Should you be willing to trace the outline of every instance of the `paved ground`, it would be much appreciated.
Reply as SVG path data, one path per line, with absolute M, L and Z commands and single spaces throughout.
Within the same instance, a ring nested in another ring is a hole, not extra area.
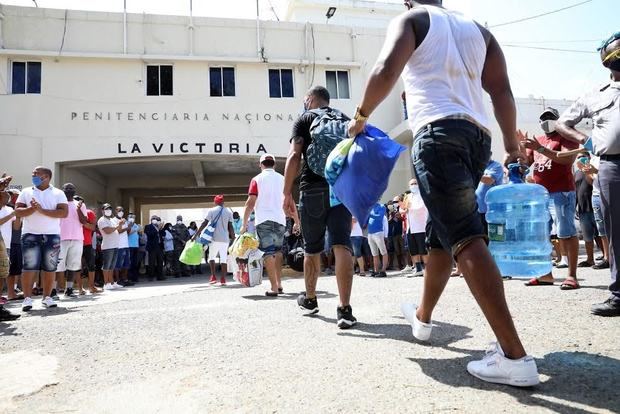
M 419 298 L 423 279 L 392 275 L 387 279 L 355 278 L 353 308 L 360 323 L 356 329 L 341 331 L 335 327 L 336 290 L 335 277 L 323 277 L 319 280 L 321 313 L 315 317 L 301 317 L 293 299 L 303 288 L 303 279 L 289 278 L 284 283 L 286 295 L 277 299 L 264 298 L 264 287 L 244 288 L 232 284 L 225 288 L 207 286 L 205 276 L 140 285 L 135 288 L 62 302 L 57 310 L 37 309 L 13 323 L 0 325 L 0 412 L 21 413 L 70 413 L 325 412 L 527 412 L 620 412 L 620 319 L 593 317 L 588 312 L 591 303 L 605 299 L 608 271 L 583 271 L 582 290 L 563 292 L 557 287 L 526 288 L 521 281 L 507 281 L 505 285 L 514 318 L 529 352 L 537 358 L 543 382 L 539 387 L 525 390 L 486 384 L 466 374 L 465 365 L 471 358 L 479 358 L 492 335 L 461 278 L 452 279 L 436 313 L 432 344 L 424 345 L 413 342 L 410 328 L 399 313 L 400 302 Z

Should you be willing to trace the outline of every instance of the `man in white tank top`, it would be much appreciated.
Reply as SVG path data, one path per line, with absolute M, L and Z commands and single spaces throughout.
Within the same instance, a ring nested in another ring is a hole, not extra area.
M 431 315 L 450 277 L 453 257 L 457 260 L 470 289 L 484 313 L 499 342 L 483 360 L 470 362 L 467 368 L 471 374 L 485 381 L 520 386 L 531 386 L 540 383 L 535 360 L 526 354 L 515 328 L 506 302 L 500 273 L 486 245 L 486 236 L 477 208 L 475 191 L 490 157 L 491 140 L 488 121 L 483 104 L 483 90 L 490 94 L 498 123 L 502 131 L 506 153 L 505 162 L 513 162 L 522 156 L 516 134 L 516 111 L 502 51 L 492 34 L 469 18 L 442 8 L 440 0 L 406 1 L 409 11 L 391 21 L 383 49 L 368 81 L 363 98 L 349 127 L 350 136 L 354 136 L 364 129 L 366 120 L 390 92 L 400 76 L 404 80 L 409 122 L 414 135 L 413 161 L 421 195 L 429 211 L 430 221 L 427 243 L 430 250 L 421 305 L 407 304 L 402 305 L 403 313 L 412 326 L 413 335 L 419 340 L 428 340 L 431 333 Z

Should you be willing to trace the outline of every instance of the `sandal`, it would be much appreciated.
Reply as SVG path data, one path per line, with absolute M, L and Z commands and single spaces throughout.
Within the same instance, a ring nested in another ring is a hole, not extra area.
M 580 286 L 578 282 L 574 279 L 565 279 L 560 286 L 561 291 L 562 290 L 575 290 L 580 288 Z
M 580 268 L 584 268 L 591 267 L 596 263 L 588 262 L 587 260 L 581 261 L 583 262 L 578 263 L 577 267 Z
M 541 280 L 538 278 L 531 278 L 527 283 L 526 281 L 525 286 L 550 286 L 554 285 L 554 282 L 552 282 Z
M 278 293 L 281 294 L 283 293 L 283 288 L 279 287 L 281 288 L 278 288 Z
M 278 292 L 268 291 L 266 291 L 265 294 L 265 296 L 270 297 L 276 297 L 278 296 Z

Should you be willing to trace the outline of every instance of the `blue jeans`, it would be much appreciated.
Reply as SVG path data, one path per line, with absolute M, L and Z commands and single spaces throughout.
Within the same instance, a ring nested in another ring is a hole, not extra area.
M 279 223 L 272 221 L 266 221 L 256 226 L 256 231 L 259 241 L 259 248 L 266 256 L 270 255 L 274 255 L 279 252 L 281 252 L 284 239 L 284 234 L 286 230 L 285 226 Z
M 599 236 L 602 237 L 606 237 L 607 235 L 602 211 L 601 206 L 601 195 L 592 195 L 592 204 L 594 217 L 596 224 Z
M 565 239 L 577 236 L 577 230 L 575 224 L 576 202 L 576 194 L 574 190 L 570 192 L 560 192 L 550 193 L 550 208 L 554 209 L 555 214 L 551 214 L 555 223 L 558 238 Z
M 60 246 L 60 235 L 40 235 L 27 233 L 22 236 L 22 246 L 23 272 L 41 271 L 46 272 L 56 272 L 59 260 Z
M 490 158 L 491 150 L 491 138 L 481 129 L 472 123 L 464 120 L 453 120 L 447 119 L 434 122 L 419 130 L 414 138 L 413 159 L 415 173 L 423 200 L 428 209 L 430 222 L 427 228 L 427 243 L 430 248 L 442 248 L 456 256 L 471 241 L 478 238 L 487 238 L 479 213 L 475 192 Z

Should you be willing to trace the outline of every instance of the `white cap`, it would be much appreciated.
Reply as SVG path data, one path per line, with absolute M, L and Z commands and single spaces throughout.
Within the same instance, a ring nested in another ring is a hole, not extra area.
M 263 163 L 265 160 L 270 159 L 274 161 L 275 163 L 275 156 L 271 155 L 273 154 L 266 153 L 261 155 L 259 163 Z

